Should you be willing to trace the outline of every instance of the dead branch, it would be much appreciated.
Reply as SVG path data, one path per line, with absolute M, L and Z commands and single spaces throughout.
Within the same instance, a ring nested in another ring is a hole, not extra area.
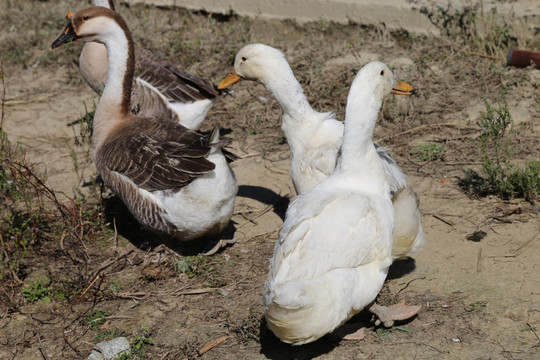
M 481 266 L 482 252 L 482 248 L 479 248 L 477 256 L 477 269 L 476 269 L 478 273 L 481 272 Z
M 218 290 L 218 288 L 205 288 L 201 289 L 194 289 L 178 292 L 173 292 L 172 295 L 178 295 L 176 296 L 187 295 L 196 295 L 214 292 Z
M 472 55 L 490 59 L 493 60 L 505 61 L 507 60 L 503 57 L 494 56 L 486 54 L 475 52 L 470 51 L 462 49 L 458 51 L 460 52 L 468 55 Z
M 394 296 L 394 298 L 398 295 L 410 285 L 413 281 L 426 279 L 426 277 L 420 277 L 422 278 L 417 278 L 413 279 L 406 283 L 406 285 L 397 292 Z
M 535 234 L 532 238 L 525 243 L 520 246 L 511 256 L 513 257 L 517 257 L 518 256 L 531 246 L 538 238 Z
M 454 224 L 449 221 L 446 220 L 438 216 L 439 215 L 432 214 L 433 217 L 448 225 L 452 227 L 454 227 Z
M 135 300 L 139 300 L 147 296 L 149 294 L 145 292 L 129 293 L 123 292 L 121 293 L 116 293 L 112 295 L 119 298 L 131 299 Z
M 3 128 L 3 125 L 5 114 L 6 91 L 5 81 L 4 77 L 4 73 L 3 62 L 1 62 L 0 65 L 0 79 L 2 84 L 3 90 L 1 98 L 1 109 L 0 126 L 0 130 L 4 129 Z
M 200 350 L 198 351 L 199 353 L 199 355 L 203 355 L 206 352 L 217 346 L 222 343 L 230 337 L 227 336 L 223 336 L 213 341 L 209 342 L 202 346 Z
M 531 330 L 534 334 L 538 341 L 540 342 L 540 338 L 533 327 L 528 323 L 525 324 L 531 329 Z
M 110 266 L 122 258 L 125 257 L 130 254 L 135 250 L 131 249 L 126 249 L 125 251 L 117 256 L 112 260 L 106 262 L 102 264 L 98 270 L 97 269 L 96 274 L 98 274 L 100 273 L 108 267 Z

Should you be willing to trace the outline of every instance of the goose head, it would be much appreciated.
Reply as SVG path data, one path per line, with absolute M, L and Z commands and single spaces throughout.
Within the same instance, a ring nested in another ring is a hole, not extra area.
M 234 65 L 234 70 L 218 85 L 218 89 L 224 89 L 242 80 L 252 80 L 259 81 L 266 85 L 274 77 L 290 68 L 287 63 L 284 54 L 280 51 L 270 46 L 262 44 L 250 44 L 243 47 L 236 55 Z
M 83 41 L 88 42 L 92 41 L 104 43 L 108 37 L 114 38 L 118 32 L 129 32 L 126 24 L 122 18 L 114 11 L 104 7 L 91 7 L 74 13 L 70 12 L 66 16 L 68 23 L 63 32 L 52 44 L 53 49 L 67 43 L 74 41 Z
M 377 61 L 372 61 L 364 66 L 359 72 L 355 78 L 351 87 L 350 100 L 354 100 L 357 97 L 369 97 L 378 102 L 382 101 L 388 94 L 403 95 L 411 95 L 413 90 L 412 86 L 404 82 L 397 79 L 397 75 L 390 70 L 384 63 Z

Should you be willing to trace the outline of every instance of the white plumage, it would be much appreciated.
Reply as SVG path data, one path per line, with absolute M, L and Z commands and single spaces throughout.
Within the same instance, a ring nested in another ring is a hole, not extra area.
M 218 88 L 225 88 L 243 79 L 261 81 L 276 99 L 282 110 L 282 128 L 290 148 L 291 164 L 291 178 L 297 194 L 301 194 L 313 188 L 332 173 L 335 167 L 343 137 L 343 123 L 336 118 L 333 112 L 321 113 L 314 110 L 307 100 L 301 86 L 295 77 L 283 53 L 275 48 L 262 44 L 250 44 L 243 47 L 236 55 L 234 69 L 228 77 L 221 82 Z M 373 143 L 388 179 L 391 195 L 402 191 L 399 200 L 402 204 L 395 206 L 399 209 L 396 213 L 397 221 L 394 258 L 402 258 L 421 250 L 425 241 L 425 237 L 421 222 L 417 196 L 408 184 L 407 176 L 388 153 L 388 149 Z M 359 104 L 357 112 L 362 113 L 364 105 Z
M 372 142 L 372 134 L 383 97 L 391 92 L 394 85 L 393 73 L 381 62 L 373 62 L 363 67 L 353 82 L 348 99 L 342 151 L 337 166 L 332 174 L 312 189 L 296 197 L 289 206 L 279 240 L 276 245 L 264 291 L 263 303 L 268 326 L 282 341 L 298 345 L 311 342 L 330 332 L 374 301 L 383 284 L 392 261 L 392 246 L 395 221 L 389 183 L 379 156 Z

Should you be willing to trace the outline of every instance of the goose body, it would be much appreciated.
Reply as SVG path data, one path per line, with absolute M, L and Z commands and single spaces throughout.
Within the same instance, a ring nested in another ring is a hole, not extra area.
M 297 194 L 301 194 L 313 188 L 332 173 L 336 165 L 343 138 L 343 123 L 335 118 L 335 114 L 330 112 L 322 113 L 312 109 L 300 85 L 281 51 L 264 44 L 250 44 L 243 47 L 236 55 L 234 69 L 229 76 L 220 83 L 218 88 L 226 88 L 243 79 L 261 81 L 274 96 L 282 109 L 282 129 L 290 147 L 291 165 L 291 178 Z M 402 191 L 399 200 L 401 204 L 396 212 L 397 221 L 394 258 L 402 258 L 421 250 L 425 241 L 425 236 L 422 228 L 417 196 L 408 184 L 407 176 L 383 147 L 373 142 L 389 183 L 391 195 Z M 363 111 L 360 103 L 359 112 Z
M 108 74 L 103 92 L 95 112 L 92 151 L 97 170 L 105 182 L 123 201 L 137 220 L 144 226 L 157 233 L 169 235 L 181 241 L 188 241 L 203 236 L 219 233 L 228 223 L 232 215 L 235 197 L 238 188 L 235 176 L 220 149 L 228 142 L 220 140 L 218 130 L 206 135 L 191 130 L 169 119 L 134 115 L 131 111 L 131 89 L 133 84 L 134 62 L 134 47 L 128 27 L 119 14 L 105 7 L 92 7 L 68 15 L 68 24 L 62 35 L 53 43 L 53 48 L 72 40 L 97 41 L 104 43 L 108 54 Z
M 193 130 L 197 130 L 220 94 L 210 82 L 199 77 L 195 76 L 160 58 L 148 50 L 138 47 L 135 52 L 137 74 L 133 91 L 131 107 L 141 116 L 151 116 L 172 119 Z M 89 42 L 84 45 L 79 58 L 79 69 L 82 77 L 95 92 L 99 94 L 103 92 L 107 77 L 107 51 L 103 43 Z M 93 5 L 104 7 L 115 10 L 113 0 L 93 0 Z
M 270 329 L 284 342 L 298 345 L 311 342 L 330 332 L 355 314 L 373 303 L 383 284 L 392 261 L 392 246 L 395 221 L 389 183 L 378 154 L 372 143 L 373 128 L 384 96 L 390 93 L 394 85 L 394 78 L 390 70 L 381 62 L 372 62 L 361 69 L 352 84 L 348 98 L 342 152 L 333 173 L 312 189 L 297 196 L 290 204 L 279 239 L 276 243 L 264 291 L 263 302 L 266 320 Z

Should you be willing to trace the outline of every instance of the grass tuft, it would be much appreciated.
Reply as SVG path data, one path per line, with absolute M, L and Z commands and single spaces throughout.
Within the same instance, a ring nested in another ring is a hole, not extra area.
M 483 196 L 490 194 L 494 194 L 506 199 L 517 197 L 522 197 L 529 201 L 535 201 L 540 194 L 540 161 L 525 162 L 522 166 L 510 160 L 516 157 L 513 139 L 513 122 L 506 99 L 506 93 L 502 91 L 494 106 L 485 99 L 483 99 L 486 110 L 482 115 L 479 124 L 483 131 L 476 144 L 481 151 L 483 176 L 473 171 L 467 171 L 465 177 L 459 181 L 460 187 L 468 192 Z

